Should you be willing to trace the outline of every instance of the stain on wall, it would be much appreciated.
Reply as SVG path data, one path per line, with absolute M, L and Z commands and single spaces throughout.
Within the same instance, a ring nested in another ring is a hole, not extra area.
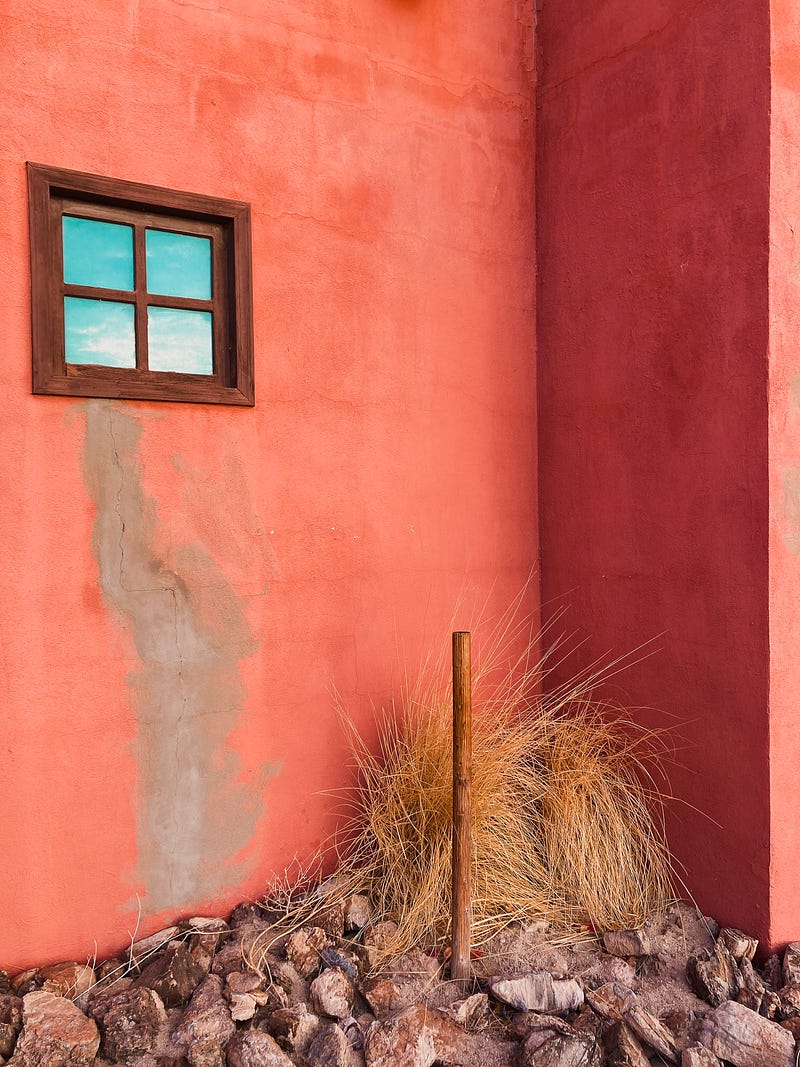
M 97 510 L 92 539 L 103 597 L 133 639 L 141 664 L 127 676 L 137 725 L 135 752 L 138 780 L 138 865 L 133 879 L 143 888 L 142 905 L 148 913 L 180 908 L 199 898 L 207 898 L 247 871 L 247 861 L 238 856 L 251 841 L 262 812 L 262 791 L 267 780 L 279 771 L 278 765 L 266 766 L 252 781 L 239 781 L 238 757 L 225 746 L 245 703 L 245 690 L 238 663 L 258 648 L 246 617 L 246 601 L 234 592 L 224 574 L 201 544 L 176 545 L 169 550 L 175 564 L 169 565 L 156 549 L 159 531 L 158 503 L 143 489 L 139 450 L 142 428 L 132 411 L 110 401 L 99 400 L 86 403 L 86 431 L 83 461 L 85 483 Z

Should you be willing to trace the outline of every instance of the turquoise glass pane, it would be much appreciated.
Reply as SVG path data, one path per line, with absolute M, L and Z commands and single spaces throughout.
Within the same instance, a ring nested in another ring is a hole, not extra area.
M 211 375 L 213 371 L 212 314 L 208 312 L 155 307 L 149 307 L 148 312 L 148 364 L 151 371 L 170 371 Z
M 132 291 L 134 285 L 133 228 L 127 225 L 80 218 L 65 215 L 62 219 L 64 278 L 66 283 Z
M 212 294 L 211 271 L 211 239 L 204 237 L 188 236 L 172 232 L 147 229 L 146 234 L 146 267 L 147 289 L 150 293 L 198 299 L 211 299 Z
M 72 364 L 91 364 L 114 367 L 134 368 L 136 364 L 134 306 L 126 303 L 71 297 L 65 297 L 64 303 L 65 323 L 65 350 L 66 362 Z

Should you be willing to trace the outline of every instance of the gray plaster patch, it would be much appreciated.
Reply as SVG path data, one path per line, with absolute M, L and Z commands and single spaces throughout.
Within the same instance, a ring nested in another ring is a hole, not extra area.
M 103 596 L 132 636 L 141 664 L 127 676 L 138 726 L 135 744 L 138 796 L 138 865 L 134 878 L 146 888 L 143 905 L 149 913 L 180 909 L 210 897 L 245 876 L 253 861 L 246 865 L 236 856 L 251 842 L 262 808 L 263 784 L 280 769 L 269 765 L 253 781 L 239 781 L 239 758 L 225 745 L 244 706 L 245 692 L 238 662 L 258 647 L 246 619 L 246 602 L 235 594 L 228 580 L 201 544 L 174 548 L 172 568 L 155 552 L 159 524 L 155 501 L 143 491 L 139 458 L 141 428 L 132 412 L 111 401 L 96 400 L 86 403 L 85 483 L 97 510 L 92 539 Z

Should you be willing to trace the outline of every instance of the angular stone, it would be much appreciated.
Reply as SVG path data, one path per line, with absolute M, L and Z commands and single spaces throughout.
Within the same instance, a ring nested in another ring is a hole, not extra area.
M 96 975 L 92 967 L 74 962 L 69 962 L 52 965 L 41 969 L 40 973 L 44 981 L 42 988 L 61 996 L 74 1000 L 85 994 L 96 982 Z
M 192 1048 L 196 1045 L 200 1047 L 195 1055 L 195 1059 L 205 1055 L 205 1046 L 214 1043 L 223 1048 L 235 1031 L 235 1025 L 232 1020 L 228 1006 L 222 995 L 222 981 L 217 975 L 208 975 L 194 992 L 180 1022 L 173 1029 L 173 1037 L 178 1044 L 190 1051 L 188 1057 L 192 1063 Z
M 135 979 L 135 984 L 152 989 L 157 993 L 167 1008 L 179 1007 L 185 1004 L 208 972 L 208 964 L 195 959 L 187 945 L 180 941 L 174 941 L 169 943 L 165 949 L 153 957 L 143 968 L 140 975 Z
M 186 1057 L 191 1067 L 226 1067 L 226 1054 L 216 1040 L 207 1039 L 203 1041 L 196 1041 L 189 1049 Z
M 316 1034 L 321 1024 L 320 1018 L 307 1010 L 306 1004 L 298 1004 L 288 1008 L 275 1010 L 269 1015 L 266 1026 L 269 1032 L 276 1040 L 281 1047 L 288 1052 L 295 1052 L 302 1053 Z
M 727 1001 L 718 1007 L 705 1018 L 701 1026 L 699 1036 L 700 1043 L 721 1059 L 728 1061 L 738 1067 L 794 1067 L 795 1042 L 791 1034 L 777 1024 L 768 1020 L 734 1001 Z
M 230 1040 L 226 1048 L 228 1067 L 292 1067 L 292 1062 L 270 1035 L 258 1030 L 238 1031 Z
M 778 1014 L 781 1019 L 787 1019 L 800 1016 L 800 984 L 793 983 L 782 988 L 777 995 L 779 1002 L 779 1009 Z
M 606 952 L 619 957 L 641 956 L 649 954 L 649 939 L 644 930 L 634 930 L 609 931 L 603 934 L 603 944 Z
M 776 955 L 772 955 L 767 960 L 762 969 L 762 977 L 767 987 L 774 992 L 777 992 L 784 984 L 783 980 L 782 969 L 780 958 Z
M 367 964 L 371 968 L 376 966 L 386 955 L 398 930 L 397 924 L 387 920 L 369 924 L 363 931 L 362 938 L 362 945 Z
M 72 1001 L 41 989 L 27 994 L 23 999 L 23 1029 L 17 1042 L 13 1057 L 9 1062 L 14 1067 L 88 1067 L 94 1062 L 100 1041 L 100 1036 L 95 1022 L 85 1016 Z
M 0 1057 L 7 1058 L 11 1056 L 22 1026 L 22 1015 L 23 1003 L 22 999 L 10 994 L 0 994 Z
M 28 993 L 40 988 L 43 982 L 43 979 L 38 969 L 28 969 L 17 974 L 11 981 L 11 987 L 14 994 L 20 997 L 24 997 Z
M 681 1067 L 722 1067 L 721 1062 L 711 1051 L 700 1045 L 693 1045 L 688 1047 L 682 1052 L 681 1063 Z
M 582 987 L 575 979 L 567 978 L 563 979 L 555 978 L 547 971 L 537 971 L 515 976 L 490 978 L 488 985 L 493 997 L 520 1011 L 531 1011 L 544 1012 L 557 1015 L 577 1010 L 584 1003 L 584 993 Z
M 346 973 L 338 967 L 326 968 L 317 978 L 312 981 L 310 989 L 311 1005 L 318 1014 L 340 1019 L 351 1016 L 355 993 L 352 983 Z
M 114 994 L 105 1009 L 99 1022 L 102 1038 L 102 1055 L 113 1062 L 125 1062 L 131 1058 L 151 1052 L 156 1046 L 160 1032 L 167 1024 L 167 1015 L 160 997 L 151 989 L 144 987 L 135 987 Z
M 470 1037 L 443 1013 L 420 1004 L 397 1013 L 384 1020 L 373 1023 L 366 1034 L 364 1048 L 367 1067 L 431 1067 L 438 1060 L 444 1063 L 458 1064 L 467 1058 Z
M 344 971 L 352 982 L 355 983 L 359 980 L 359 961 L 357 956 L 353 953 L 343 952 L 333 948 L 325 948 L 320 951 L 320 955 L 324 968 L 337 967 Z
M 318 927 L 304 927 L 291 934 L 286 945 L 286 956 L 301 977 L 308 979 L 319 971 L 321 964 L 320 951 L 329 945 L 329 938 L 323 929 Z
M 140 965 L 146 962 L 159 950 L 165 947 L 171 941 L 180 935 L 180 930 L 178 926 L 171 926 L 135 942 L 127 953 L 128 961 Z
M 345 930 L 352 932 L 360 930 L 367 926 L 371 921 L 373 913 L 372 905 L 368 896 L 363 894 L 353 894 L 345 900 L 344 917 Z
M 735 928 L 726 927 L 720 931 L 719 938 L 736 961 L 745 959 L 752 961 L 758 947 L 758 940 Z
M 636 1036 L 670 1062 L 676 1063 L 679 1057 L 675 1041 L 669 1030 L 653 1015 L 643 1007 L 634 993 L 625 987 L 617 984 L 609 984 L 592 991 L 586 990 L 586 1000 L 596 1013 L 611 1021 L 624 1021 L 636 1035 Z
M 782 973 L 783 985 L 800 984 L 800 942 L 795 942 L 787 945 L 783 958 L 782 969 Z
M 476 993 L 464 999 L 455 1002 L 443 1009 L 448 1016 L 467 1030 L 473 1032 L 483 1029 L 487 1023 L 489 1007 L 488 995 L 484 993 Z
M 537 1030 L 531 1033 L 525 1042 L 522 1061 L 525 1067 L 590 1067 L 595 1052 L 596 1044 L 594 1037 L 577 1033 L 570 1028 L 570 1032 L 558 1033 L 548 1029 Z
M 398 1005 L 400 993 L 398 987 L 395 982 L 388 978 L 371 980 L 363 990 L 363 994 L 373 1013 L 378 1017 L 385 1016 Z
M 327 935 L 333 940 L 342 939 L 344 932 L 344 925 L 345 905 L 344 901 L 340 901 L 321 910 L 314 915 L 314 922 L 316 926 L 324 930 Z
M 304 1058 L 309 1067 L 359 1067 L 362 1061 L 342 1030 L 335 1023 L 322 1026 L 306 1050 Z
M 605 1055 L 605 1063 L 610 1067 L 650 1067 L 650 1062 L 641 1045 L 629 1027 L 622 1020 L 610 1024 L 604 1035 L 603 1040 Z
M 721 940 L 717 940 L 713 950 L 702 952 L 695 956 L 690 956 L 687 962 L 687 976 L 694 993 L 715 1007 L 736 996 L 741 985 L 739 971 L 735 960 Z

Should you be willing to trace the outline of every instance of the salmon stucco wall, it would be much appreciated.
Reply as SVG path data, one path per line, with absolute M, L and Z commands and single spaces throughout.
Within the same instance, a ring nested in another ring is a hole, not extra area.
M 715 917 L 769 938 L 770 791 L 767 400 L 770 32 L 768 5 L 739 0 L 608 2 L 569 1 L 541 6 L 537 170 L 540 497 L 543 603 L 569 603 L 569 619 L 586 637 L 580 660 L 629 652 L 652 640 L 644 659 L 624 672 L 609 695 L 641 708 L 641 722 L 672 730 L 670 839 L 686 889 Z M 787 752 L 784 776 L 797 761 Z
M 3 396 L 0 531 L 0 705 L 2 717 L 0 967 L 109 953 L 181 914 L 217 911 L 260 893 L 272 876 L 314 849 L 335 825 L 337 801 L 325 792 L 349 782 L 346 747 L 334 713 L 331 685 L 368 733 L 371 701 L 385 701 L 429 650 L 446 642 L 457 597 L 502 607 L 523 584 L 537 556 L 534 271 L 532 5 L 511 0 L 379 0 L 371 4 L 322 0 L 9 0 L 0 10 L 0 184 L 4 192 L 0 236 L 4 297 L 0 342 Z M 255 409 L 31 396 L 26 160 L 252 203 L 256 395 Z
M 797 728 L 800 681 L 800 649 L 797 636 L 800 631 L 800 397 L 800 360 L 797 353 L 800 334 L 800 270 L 798 266 L 798 235 L 800 231 L 800 145 L 797 140 L 800 117 L 800 62 L 796 45 L 800 36 L 800 4 L 795 0 L 771 0 L 771 74 L 770 251 L 769 289 L 770 309 L 769 362 L 770 568 L 770 886 L 771 890 L 770 941 L 777 945 L 797 938 L 800 912 L 800 881 L 797 874 L 797 858 L 800 853 L 800 801 L 798 797 L 797 768 L 800 764 L 800 733 Z

